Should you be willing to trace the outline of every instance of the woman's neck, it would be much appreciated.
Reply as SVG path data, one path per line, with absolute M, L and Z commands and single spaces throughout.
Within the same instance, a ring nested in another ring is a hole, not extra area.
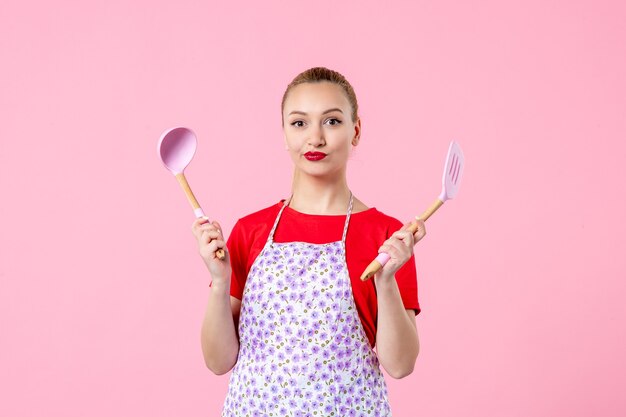
M 288 206 L 297 211 L 307 214 L 338 215 L 346 213 L 349 204 L 350 194 L 345 175 L 338 175 L 336 179 L 320 178 L 307 175 L 295 170 L 292 185 L 292 197 Z

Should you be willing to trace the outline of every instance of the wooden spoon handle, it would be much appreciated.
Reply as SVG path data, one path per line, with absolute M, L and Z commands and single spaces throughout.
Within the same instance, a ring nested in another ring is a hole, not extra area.
M 182 172 L 175 175 L 193 209 L 196 214 L 201 213 L 199 216 L 202 216 L 203 214 L 202 210 L 189 185 L 183 173 Z M 225 251 L 221 248 L 216 251 L 216 256 L 222 261 L 225 257 Z
M 195 210 L 201 208 L 191 189 L 183 173 L 182 172 L 175 175 L 185 194 L 193 209 Z

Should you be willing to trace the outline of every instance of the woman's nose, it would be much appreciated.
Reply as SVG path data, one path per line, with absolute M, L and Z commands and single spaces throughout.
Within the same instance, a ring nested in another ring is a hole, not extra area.
M 321 128 L 317 127 L 312 127 L 309 134 L 308 143 L 312 146 L 317 147 L 322 145 L 325 144 L 325 140 L 323 131 Z

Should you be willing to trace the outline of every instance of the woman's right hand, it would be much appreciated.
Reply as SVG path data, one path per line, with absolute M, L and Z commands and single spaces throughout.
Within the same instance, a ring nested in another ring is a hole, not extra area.
M 195 219 L 192 225 L 192 231 L 197 240 L 199 253 L 210 272 L 213 280 L 213 285 L 223 283 L 230 287 L 231 271 L 230 258 L 222 232 L 221 227 L 217 221 L 209 222 L 205 216 Z M 217 257 L 216 251 L 221 248 L 224 250 L 225 256 L 222 261 Z

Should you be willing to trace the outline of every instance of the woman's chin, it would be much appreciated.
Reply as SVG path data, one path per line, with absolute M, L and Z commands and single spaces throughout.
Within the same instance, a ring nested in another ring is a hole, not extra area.
M 339 175 L 339 170 L 335 170 L 329 169 L 331 167 L 325 166 L 317 166 L 315 167 L 300 167 L 296 170 L 300 171 L 300 174 L 303 175 L 316 178 L 323 179 L 331 178 Z

